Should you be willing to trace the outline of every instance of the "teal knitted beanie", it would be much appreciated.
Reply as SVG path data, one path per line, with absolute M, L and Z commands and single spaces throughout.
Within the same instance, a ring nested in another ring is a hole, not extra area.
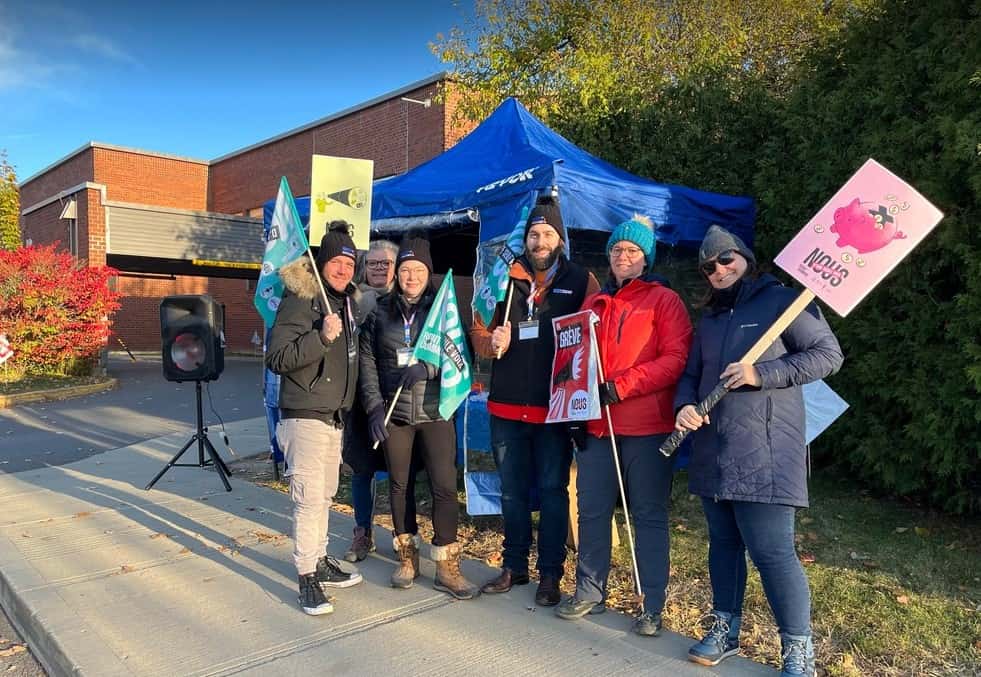
M 613 231 L 607 243 L 606 252 L 608 256 L 614 245 L 621 241 L 628 241 L 634 244 L 643 251 L 648 268 L 654 263 L 655 249 L 655 238 L 653 230 L 653 224 L 649 218 L 645 216 L 635 215 L 634 217 L 618 225 Z

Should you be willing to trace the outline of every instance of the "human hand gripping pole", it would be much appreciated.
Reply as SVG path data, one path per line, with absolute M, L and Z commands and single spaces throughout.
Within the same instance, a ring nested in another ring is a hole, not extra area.
M 779 336 L 814 299 L 815 293 L 805 288 L 794 301 L 777 319 L 738 362 L 744 364 L 754 364 Z M 729 379 L 724 377 L 703 400 L 694 406 L 697 414 L 703 417 L 707 415 L 712 409 L 728 392 L 727 383 Z M 671 457 L 691 431 L 687 430 L 675 430 L 661 446 L 660 451 L 665 457 Z
M 509 289 L 506 302 L 505 304 L 504 313 L 501 326 L 507 326 L 510 308 L 513 297 L 514 288 L 513 281 L 509 280 Z M 496 354 L 496 359 L 501 359 L 504 349 L 503 347 L 498 347 Z
M 621 500 L 624 510 L 625 525 L 631 554 L 637 603 L 643 608 L 644 596 L 642 591 L 635 546 L 630 519 L 627 499 L 613 425 L 609 402 L 608 400 L 603 406 L 615 465 Z M 606 382 L 596 340 L 591 342 L 591 347 L 597 367 L 598 377 L 600 384 L 605 384 Z

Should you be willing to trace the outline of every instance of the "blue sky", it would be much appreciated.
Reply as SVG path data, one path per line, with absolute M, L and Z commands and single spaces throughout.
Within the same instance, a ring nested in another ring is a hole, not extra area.
M 0 145 L 22 181 L 87 142 L 96 141 L 209 160 L 445 70 L 427 46 L 438 34 L 464 22 L 464 13 L 473 13 L 470 1 L 443 0 L 359 2 L 207 2 L 136 2 L 95 0 L 84 3 L 51 2 L 47 0 L 0 0 Z

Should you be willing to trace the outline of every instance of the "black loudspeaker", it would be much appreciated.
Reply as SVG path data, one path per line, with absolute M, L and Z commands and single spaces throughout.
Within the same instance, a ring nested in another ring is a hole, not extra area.
M 168 381 L 211 381 L 218 378 L 224 367 L 224 310 L 222 305 L 209 295 L 180 295 L 165 297 L 160 306 L 163 374 Z

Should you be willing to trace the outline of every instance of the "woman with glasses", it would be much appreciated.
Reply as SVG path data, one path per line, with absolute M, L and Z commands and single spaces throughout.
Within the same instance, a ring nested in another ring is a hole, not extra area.
M 742 605 L 746 584 L 746 552 L 759 570 L 762 585 L 782 637 L 783 676 L 815 675 L 808 583 L 795 551 L 794 522 L 796 508 L 808 506 L 804 405 L 801 386 L 837 372 L 844 358 L 837 341 L 815 303 L 801 313 L 754 365 L 737 362 L 796 298 L 797 292 L 780 284 L 772 275 L 758 273 L 753 253 L 738 236 L 712 225 L 699 250 L 699 265 L 707 284 L 707 299 L 675 399 L 677 429 L 694 431 L 689 466 L 689 491 L 701 497 L 709 531 L 709 569 L 713 593 L 713 624 L 707 635 L 689 650 L 689 660 L 711 666 L 738 652 Z M 695 407 L 722 379 L 729 392 L 707 416 L 700 416 Z
M 611 274 L 605 287 L 585 300 L 582 308 L 592 310 L 599 318 L 595 334 L 605 381 L 600 384 L 601 404 L 608 406 L 619 453 L 620 465 L 636 536 L 637 558 L 644 603 L 632 629 L 641 636 L 655 636 L 660 629 L 669 571 L 668 509 L 672 482 L 672 462 L 657 451 L 674 426 L 673 404 L 676 383 L 684 367 L 693 330 L 684 303 L 663 279 L 649 272 L 655 256 L 653 225 L 646 217 L 636 216 L 616 227 L 606 245 Z M 611 554 L 611 521 L 620 493 L 607 419 L 589 421 L 584 446 L 577 443 L 579 542 L 575 595 L 558 606 L 557 615 L 569 620 L 604 611 Z
M 428 240 L 412 237 L 401 244 L 396 261 L 395 289 L 380 300 L 375 311 L 365 323 L 360 339 L 360 365 L 359 388 L 369 421 L 368 426 L 372 439 L 382 445 L 389 473 L 389 493 L 395 538 L 393 545 L 401 562 L 389 581 L 394 588 L 410 588 L 419 574 L 419 538 L 414 517 L 407 514 L 413 449 L 418 441 L 420 456 L 427 473 L 433 501 L 433 535 L 431 555 L 436 564 L 434 588 L 448 593 L 458 599 L 473 599 L 480 590 L 464 577 L 460 569 L 461 546 L 457 539 L 458 510 L 456 456 L 456 437 L 453 423 L 442 418 L 439 413 L 440 375 L 436 367 L 413 359 L 414 348 L 434 301 L 435 291 L 432 281 L 432 261 Z M 394 399 L 390 423 L 385 423 L 386 411 Z

